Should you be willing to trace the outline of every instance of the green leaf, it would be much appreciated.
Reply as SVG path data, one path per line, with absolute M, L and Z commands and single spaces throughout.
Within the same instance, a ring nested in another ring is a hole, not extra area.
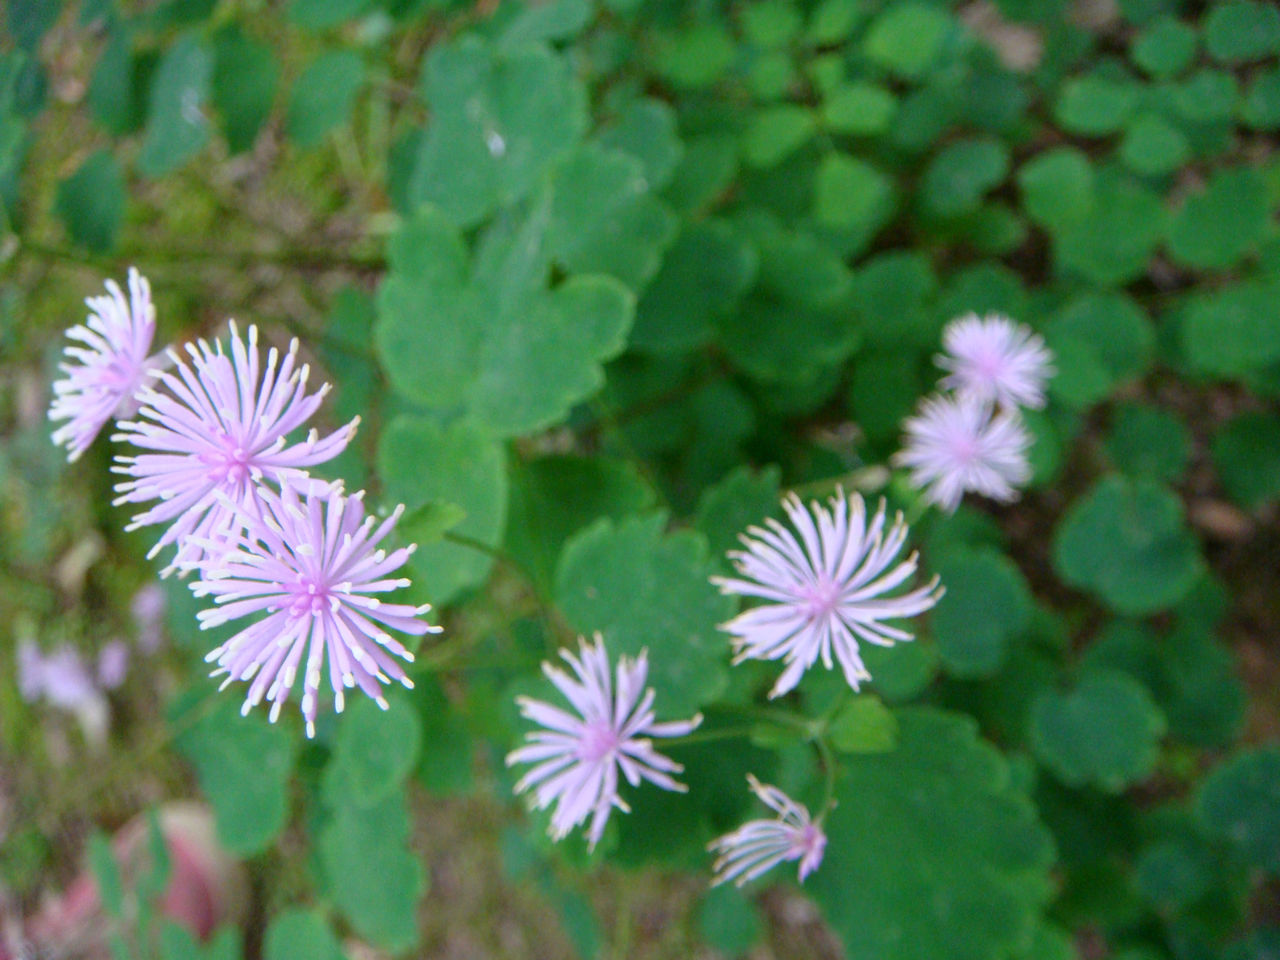
M 89 837 L 87 855 L 90 869 L 104 908 L 108 916 L 117 919 L 123 919 L 124 903 L 124 893 L 119 864 L 109 838 L 99 830 L 95 830 Z
M 625 108 L 615 122 L 602 131 L 597 139 L 601 146 L 627 154 L 642 162 L 647 191 L 661 190 L 671 179 L 684 154 L 684 148 L 678 136 L 675 110 L 662 101 L 647 98 L 634 101 Z
M 266 932 L 263 943 L 263 960 L 344 960 L 345 954 L 340 944 L 321 915 L 315 911 L 295 908 L 276 914 Z
M 379 321 L 374 337 L 393 388 L 415 402 L 445 410 L 463 409 L 501 435 L 528 433 L 561 420 L 573 405 L 596 391 L 604 380 L 600 363 L 622 350 L 635 306 L 632 295 L 617 280 L 602 276 L 573 276 L 551 291 L 544 288 L 550 275 L 544 243 L 548 211 L 543 205 L 524 224 L 495 226 L 479 250 L 474 268 L 467 269 L 465 244 L 440 212 L 428 209 L 406 223 L 392 240 L 389 251 L 390 269 L 379 293 Z
M 814 198 L 814 216 L 819 224 L 836 229 L 852 230 L 869 237 L 887 222 L 895 212 L 893 181 L 872 165 L 852 156 L 834 152 L 824 156 L 817 175 Z
M 1045 339 L 1054 353 L 1056 373 L 1049 385 L 1052 394 L 1074 407 L 1087 407 L 1108 398 L 1120 384 L 1140 377 L 1150 365 L 1155 350 L 1155 332 L 1150 320 L 1133 300 L 1121 294 L 1087 294 L 1069 302 L 1044 327 Z
M 1182 314 L 1180 330 L 1182 348 L 1192 369 L 1225 378 L 1239 377 L 1280 361 L 1280 302 L 1276 285 L 1246 282 L 1190 297 Z
M 1153 406 L 1129 403 L 1118 406 L 1113 416 L 1112 426 L 1106 442 L 1107 453 L 1118 469 L 1133 477 L 1149 477 L 1156 480 L 1175 481 L 1182 475 L 1191 451 L 1191 436 L 1185 425 L 1173 415 Z
M 1099 137 L 1114 133 L 1123 127 L 1138 104 L 1140 90 L 1133 82 L 1121 82 L 1096 74 L 1088 74 L 1068 81 L 1063 87 L 1054 108 L 1054 118 L 1065 131 L 1084 136 Z
M 510 511 L 505 542 L 507 549 L 545 594 L 551 592 L 557 560 L 566 541 L 574 534 L 604 515 L 618 521 L 653 505 L 654 495 L 634 466 L 624 461 L 600 457 L 555 456 L 520 462 L 513 465 L 511 473 Z
M 516 15 L 502 32 L 499 43 L 503 49 L 516 49 L 522 45 L 546 41 L 566 40 L 580 33 L 591 20 L 593 12 L 590 0 L 552 0 L 529 6 Z
M 213 808 L 219 842 L 231 853 L 248 857 L 269 848 L 285 825 L 288 811 L 288 784 L 294 766 L 296 743 L 287 731 L 258 716 L 240 717 L 237 705 L 230 697 L 220 697 L 215 707 L 176 737 L 176 747 L 194 766 L 203 792 Z
M 655 64 L 658 71 L 677 87 L 688 89 L 696 89 L 713 84 L 726 72 L 735 59 L 737 51 L 732 39 L 722 26 L 708 22 L 697 24 L 683 31 L 661 38 Z
M 649 680 L 659 693 L 658 714 L 673 718 L 688 716 L 722 692 L 727 682 L 728 640 L 717 628 L 732 614 L 733 601 L 720 595 L 707 578 L 712 571 L 704 538 L 688 530 L 664 535 L 665 514 L 648 515 L 615 523 L 605 517 L 568 539 L 560 558 L 556 580 L 556 599 L 567 620 L 582 634 L 601 631 L 612 659 L 624 654 L 633 657 L 648 649 L 650 656 Z
M 146 132 L 138 158 L 138 169 L 147 176 L 161 176 L 174 170 L 204 148 L 209 138 L 209 125 L 204 108 L 210 92 L 214 63 L 213 51 L 199 36 L 185 35 L 169 48 L 159 62 L 151 82 Z
M 404 515 L 397 527 L 401 539 L 420 546 L 442 540 L 446 534 L 464 520 L 466 516 L 465 508 L 453 503 L 436 500 L 431 501 Z
M 461 421 L 445 427 L 424 418 L 401 416 L 391 421 L 379 440 L 377 459 L 386 497 L 404 502 L 410 510 L 437 500 L 457 505 L 467 513 L 455 529 L 458 534 L 484 545 L 497 546 L 504 528 L 507 499 L 505 456 L 501 444 L 481 428 Z M 448 541 L 423 544 L 409 561 L 417 585 L 438 605 L 450 602 L 462 592 L 484 582 L 492 565 L 492 556 L 480 549 Z
M 932 621 L 936 643 L 944 666 L 951 674 L 962 677 L 990 676 L 999 670 L 1011 641 L 1028 626 L 1033 603 L 1029 588 L 1015 564 L 997 550 L 960 550 L 946 553 L 937 565 L 937 574 L 947 590 L 932 613 Z
M 813 9 L 806 33 L 806 38 L 815 45 L 824 46 L 845 40 L 862 17 L 865 9 L 858 0 L 823 0 Z
M 938 287 L 938 281 L 929 260 L 917 252 L 889 251 L 867 261 L 856 274 L 851 298 L 860 331 L 872 343 L 879 347 L 898 349 L 905 345 L 929 349 L 937 345 L 945 318 L 939 321 L 930 308 Z
M 309 64 L 295 83 L 287 111 L 285 125 L 288 135 L 298 146 L 306 148 L 318 145 L 328 132 L 348 122 L 357 95 L 364 81 L 365 69 L 360 55 L 353 50 L 339 49 L 323 54 Z
M 421 725 L 414 709 L 401 697 L 392 698 L 386 710 L 367 697 L 357 696 L 339 720 L 332 758 L 325 769 L 324 790 L 331 805 L 343 804 L 364 809 L 377 805 L 397 792 L 416 764 L 422 741 Z
M 114 155 L 104 149 L 92 153 L 71 177 L 59 184 L 56 201 L 56 208 L 73 241 L 95 252 L 105 253 L 113 247 L 123 217 L 125 204 L 125 185 L 123 176 Z
M 898 77 L 909 80 L 920 77 L 934 64 L 954 29 L 953 20 L 945 11 L 935 6 L 911 0 L 890 5 L 872 21 L 862 41 L 862 52 L 869 60 Z
M 1149 261 L 1164 234 L 1167 216 L 1162 200 L 1148 189 L 1114 176 L 1098 183 L 1091 215 L 1056 228 L 1056 260 L 1065 271 L 1078 274 L 1101 286 L 1121 285 L 1146 274 Z
M 1191 148 L 1187 139 L 1180 130 L 1158 115 L 1145 113 L 1137 115 L 1126 129 L 1120 145 L 1120 155 L 1125 165 L 1135 172 L 1145 176 L 1161 176 L 1175 171 L 1187 162 L 1191 154 Z
M 574 148 L 587 127 L 586 96 L 583 87 L 573 76 L 565 59 L 538 45 L 497 51 L 471 35 L 434 48 L 425 60 L 420 87 L 432 114 L 426 138 L 422 141 L 409 188 L 412 209 L 424 204 L 437 204 L 459 227 L 476 225 L 502 204 L 513 204 L 526 196 L 558 159 Z
M 1280 496 L 1280 418 L 1270 413 L 1255 411 L 1240 414 L 1225 424 L 1214 438 L 1212 449 L 1213 460 L 1223 486 L 1232 499 L 1249 509 L 1255 509 Z
M 1244 125 L 1255 130 L 1274 130 L 1280 127 L 1280 70 L 1268 70 L 1256 75 L 1239 106 L 1239 116 Z
M 338 25 L 356 17 L 372 5 L 372 0 L 292 0 L 289 6 L 288 16 L 293 23 L 305 29 L 321 30 Z
M 800 14 L 786 0 L 758 0 L 741 9 L 741 25 L 745 38 L 756 47 L 768 49 L 785 45 L 797 36 L 803 24 Z
M 822 121 L 830 131 L 859 136 L 870 136 L 882 133 L 889 128 L 897 109 L 897 98 L 883 86 L 863 81 L 850 83 L 843 83 L 832 90 L 822 99 Z
M 1199 37 L 1194 27 L 1170 16 L 1161 18 L 1146 27 L 1130 48 L 1130 54 L 1135 64 L 1157 80 L 1171 78 L 1186 69 L 1194 59 Z
M 779 514 L 780 492 L 779 488 L 780 472 L 776 466 L 769 466 L 757 472 L 743 464 L 735 469 L 714 486 L 706 488 L 700 497 L 694 519 L 694 527 L 707 538 L 711 557 L 722 560 L 727 552 L 742 547 L 739 537 L 749 526 L 762 524 L 765 518 Z
M 1280 750 L 1270 747 L 1242 751 L 1216 768 L 1200 786 L 1197 798 L 1197 809 L 1201 819 L 1209 830 L 1226 839 L 1252 864 L 1275 874 L 1280 873 Z
M 215 42 L 215 65 L 212 81 L 213 101 L 222 115 L 229 148 L 233 154 L 246 151 L 253 145 L 261 128 L 271 111 L 279 72 L 279 62 L 270 46 L 233 30 L 219 35 Z
M 1237 86 L 1234 76 L 1224 71 L 1203 68 L 1175 87 L 1173 93 L 1173 104 L 1178 113 L 1185 119 L 1194 123 L 1212 123 L 1230 119 L 1237 103 Z
M 849 960 L 912 960 L 944 956 L 952 960 L 1000 960 L 1029 938 L 1050 893 L 1048 871 L 1054 857 L 1050 835 L 1038 821 L 1030 799 L 1011 785 L 1008 765 L 999 752 L 978 737 L 976 724 L 966 717 L 929 708 L 899 710 L 899 748 L 889 753 L 862 755 L 844 767 L 835 789 L 842 801 L 826 817 L 828 844 L 822 866 L 806 884 L 840 937 Z
M 774 167 L 807 143 L 817 130 L 817 119 L 813 111 L 804 106 L 793 104 L 784 104 L 761 109 L 750 117 L 742 141 L 742 157 L 748 165 L 761 168 Z
M 1212 7 L 1205 21 L 1204 28 L 1206 49 L 1213 59 L 1226 63 L 1240 63 L 1261 59 L 1280 52 L 1280 12 L 1273 5 L 1252 0 L 1228 0 Z
M 857 754 L 875 754 L 893 750 L 897 747 L 898 735 L 898 719 L 875 695 L 862 694 L 847 701 L 830 721 L 825 734 L 834 749 L 842 753 Z
M 1180 500 L 1165 488 L 1149 480 L 1107 476 L 1071 506 L 1055 531 L 1052 561 L 1066 583 L 1095 592 L 1113 611 L 1128 615 L 1146 615 L 1170 607 L 1188 592 L 1203 566 L 1194 537 L 1184 524 Z
M 417 858 L 407 848 L 410 824 L 402 791 L 396 791 L 371 809 L 342 805 L 320 831 L 318 850 L 333 901 L 361 936 L 390 951 L 399 952 L 414 946 L 419 936 L 416 914 L 419 899 L 426 891 L 426 875 Z
M 691 214 L 709 206 L 729 188 L 737 172 L 737 141 L 731 136 L 713 134 L 687 140 L 683 157 L 666 189 L 667 198 L 675 209 L 682 214 Z
M 976 212 L 984 194 L 998 186 L 1009 173 L 1010 157 L 1007 146 L 993 139 L 956 140 L 942 149 L 932 160 L 926 170 L 921 185 L 921 202 L 935 216 L 946 218 L 960 217 Z
M 758 262 L 756 250 L 726 222 L 710 219 L 688 225 L 668 251 L 658 272 L 646 289 L 637 306 L 635 324 L 631 332 L 630 345 L 634 349 L 658 352 L 687 351 L 704 345 L 714 334 L 716 318 L 729 314 L 755 281 Z
M 95 121 L 106 131 L 116 136 L 123 136 L 139 128 L 145 119 L 150 62 L 132 54 L 130 30 L 122 27 L 113 31 L 100 56 L 91 76 L 88 99 Z
M 764 935 L 764 924 L 757 909 L 751 900 L 738 888 L 728 884 L 715 887 L 705 892 L 698 913 L 698 931 L 705 942 L 718 952 L 729 957 L 736 957 L 747 953 Z
M 448 698 L 433 675 L 424 673 L 419 679 L 413 701 L 419 712 L 423 733 L 423 746 L 417 773 L 418 782 L 428 791 L 437 795 L 453 795 L 468 793 L 472 787 L 475 744 L 464 715 Z
M 1166 729 L 1165 718 L 1145 688 L 1127 675 L 1109 671 L 1099 671 L 1085 676 L 1069 693 L 1044 692 L 1032 706 L 1031 743 L 1037 758 L 1068 786 L 1092 785 L 1114 794 L 1152 774 L 1159 754 L 1159 742 Z
M 664 204 L 651 194 L 642 163 L 623 153 L 588 144 L 580 148 L 559 165 L 552 180 L 552 201 L 546 241 L 550 255 L 569 271 L 608 273 L 637 291 L 642 288 L 658 269 L 664 251 L 675 235 L 676 219 Z
M 1068 225 L 1085 221 L 1093 211 L 1095 188 L 1093 170 L 1086 155 L 1075 147 L 1058 147 L 1040 153 L 1021 167 L 1016 177 L 1023 206 L 1028 216 L 1052 232 Z
M 1169 234 L 1169 252 L 1178 262 L 1200 269 L 1224 268 L 1230 266 L 1256 246 L 1270 227 L 1271 217 L 1265 182 L 1256 170 L 1246 167 L 1217 171 L 1203 192 L 1191 195 L 1172 221 Z
M 9 0 L 5 12 L 5 26 L 19 48 L 29 53 L 35 52 L 40 40 L 57 20 L 62 8 L 62 0 Z

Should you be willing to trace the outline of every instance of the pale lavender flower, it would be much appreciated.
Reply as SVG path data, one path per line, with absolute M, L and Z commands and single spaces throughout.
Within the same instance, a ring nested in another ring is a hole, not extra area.
M 166 602 L 164 589 L 159 583 L 151 582 L 139 588 L 131 600 L 130 608 L 137 630 L 136 642 L 139 649 L 146 654 L 156 653 L 163 641 L 162 625 Z
M 120 423 L 120 432 L 113 437 L 154 453 L 117 457 L 113 471 L 134 478 L 117 484 L 116 504 L 160 501 L 134 517 L 126 530 L 163 522 L 171 525 L 148 554 L 150 558 L 172 543 L 177 545 L 177 554 L 165 573 L 201 560 L 209 546 L 225 540 L 239 529 L 238 516 L 255 515 L 264 480 L 301 482 L 308 476 L 303 468 L 328 461 L 342 451 L 354 435 L 359 418 L 321 440 L 314 428 L 303 442 L 286 447 L 286 436 L 310 420 L 330 388 L 328 384 L 307 396 L 308 365 L 295 368 L 298 342 L 294 339 L 283 358 L 271 347 L 264 368 L 260 363 L 256 326 L 249 326 L 247 346 L 232 321 L 229 358 L 219 342 L 214 348 L 202 339 L 197 347 L 185 346 L 193 365 L 170 353 L 176 369 L 160 377 L 167 394 L 151 387 L 140 394 L 143 405 L 136 420 Z
M 86 298 L 90 313 L 84 324 L 73 327 L 66 332 L 72 343 L 63 350 L 66 360 L 58 365 L 65 376 L 53 384 L 54 397 L 48 416 L 52 421 L 68 420 L 51 434 L 54 444 L 67 446 L 69 462 L 78 460 L 110 418 L 131 416 L 138 408 L 135 398 L 139 390 L 152 381 L 164 357 L 148 357 L 155 331 L 155 313 L 148 281 L 133 267 L 128 274 L 129 299 L 113 280 L 106 280 L 107 295 Z
M 777 818 L 753 820 L 708 845 L 708 851 L 719 854 L 713 868 L 715 874 L 712 887 L 731 880 L 740 887 L 762 875 L 782 862 L 799 861 L 798 876 L 801 883 L 819 866 L 824 855 L 827 839 L 819 824 L 812 821 L 808 810 L 774 786 L 760 783 L 753 775 L 748 774 L 749 786 L 758 798 L 778 814 Z
M 103 690 L 113 690 L 122 685 L 127 675 L 130 656 L 129 646 L 122 640 L 116 639 L 107 643 L 100 649 L 97 664 L 97 679 Z
M 947 513 L 955 510 L 965 492 L 975 492 L 1004 503 L 1017 498 L 1017 487 L 1026 483 L 1032 473 L 1026 456 L 1033 440 L 1016 411 L 994 409 L 990 403 L 971 395 L 938 395 L 924 399 L 916 415 L 904 421 L 906 436 L 903 450 L 894 455 L 894 462 L 911 470 L 910 482 Z
M 239 511 L 244 527 L 233 549 L 198 566 L 203 578 L 190 586 L 196 597 L 212 596 L 216 605 L 197 614 L 202 630 L 263 612 L 267 615 L 208 653 L 206 661 L 218 663 L 213 675 L 226 675 L 223 689 L 233 681 L 251 681 L 242 714 L 266 698 L 273 702 L 269 717 L 274 723 L 301 670 L 303 678 L 302 710 L 309 736 L 313 736 L 322 668 L 326 659 L 337 712 L 344 710 L 344 689 L 356 686 L 385 709 L 380 685 L 396 680 L 408 688 L 414 686 L 395 657 L 412 663 L 413 655 L 384 628 L 416 636 L 440 630 L 420 619 L 431 607 L 383 603 L 376 595 L 409 586 L 410 580 L 390 577 L 415 551 L 413 544 L 388 553 L 378 546 L 391 532 L 404 509 L 401 505 L 382 521 L 365 514 L 363 492 L 346 497 L 336 485 L 321 493 L 312 488 L 302 495 L 287 481 L 279 494 L 262 491 L 260 517 Z
M 1042 337 L 1027 327 L 999 314 L 989 314 L 983 318 L 971 313 L 949 322 L 943 334 L 944 353 L 936 358 L 938 365 L 952 372 L 941 381 L 941 386 L 1001 406 L 1039 408 L 1045 406 L 1044 383 L 1052 373 L 1052 356 Z
M 937 578 L 911 592 L 892 594 L 917 571 L 917 555 L 895 563 L 909 532 L 900 514 L 887 531 L 884 502 L 869 523 L 862 496 L 839 493 L 831 499 L 831 511 L 814 502 L 808 510 L 793 493 L 782 504 L 799 536 L 774 519 L 766 520 L 767 528 L 752 527 L 740 538 L 747 549 L 728 554 L 743 579 L 712 577 L 722 592 L 765 600 L 721 627 L 733 636 L 736 664 L 746 659 L 783 660 L 787 665 L 769 694 L 771 698 L 790 692 L 819 658 L 828 670 L 838 661 L 851 688 L 870 678 L 859 652 L 859 640 L 884 647 L 913 639 L 912 634 L 885 621 L 913 617 L 933 607 L 942 594 Z
M 545 728 L 526 735 L 526 744 L 507 755 L 506 764 L 535 763 L 514 787 L 517 794 L 533 789 L 534 805 L 538 810 L 556 804 L 550 823 L 550 834 L 557 841 L 591 817 L 588 838 L 591 849 L 599 842 L 613 807 L 628 812 L 630 807 L 619 797 L 619 770 L 633 788 L 646 779 L 663 789 L 684 792 L 687 788 L 670 777 L 684 767 L 655 751 L 649 737 L 681 737 L 700 725 L 701 715 L 679 722 L 655 722 L 653 689 L 644 690 L 648 666 L 646 652 L 633 661 L 620 656 L 616 670 L 616 690 L 611 680 L 609 659 L 601 636 L 596 634 L 593 645 L 580 638 L 580 657 L 562 649 L 561 654 L 577 678 L 544 661 L 543 671 L 576 711 L 577 716 L 545 702 L 525 697 L 518 698 L 522 715 Z
M 75 712 L 87 703 L 100 698 L 96 685 L 82 658 L 71 646 L 63 645 L 46 657 L 32 640 L 24 640 L 19 646 L 17 657 L 19 689 L 24 699 L 31 703 L 41 699 L 60 709 Z

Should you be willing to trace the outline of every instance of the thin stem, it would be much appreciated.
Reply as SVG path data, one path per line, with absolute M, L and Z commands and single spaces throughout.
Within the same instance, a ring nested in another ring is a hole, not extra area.
M 813 740 L 824 768 L 824 797 L 819 819 L 835 806 L 835 777 L 836 767 L 834 755 L 824 736 L 819 736 Z

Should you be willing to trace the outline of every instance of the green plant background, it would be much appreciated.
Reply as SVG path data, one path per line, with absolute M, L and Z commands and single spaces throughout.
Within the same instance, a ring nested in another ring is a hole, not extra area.
M 1249 960 L 1280 955 L 1280 754 L 1276 753 L 1280 345 L 1280 10 L 1264 1 L 852 0 L 449 2 L 445 0 L 8 0 L 0 49 L 0 619 L 9 626 L 0 654 L 0 878 L 17 905 L 30 907 L 73 876 L 94 826 L 108 830 L 160 799 L 199 793 L 213 805 L 222 844 L 253 867 L 255 920 L 198 948 L 174 928 L 113 921 L 123 956 L 302 959 L 373 947 L 404 956 L 846 956 L 853 960 Z M 271 343 L 293 336 L 336 388 L 325 417 L 365 421 L 331 472 L 383 504 L 406 503 L 415 598 L 436 603 L 446 633 L 421 647 L 413 679 L 384 715 L 363 702 L 304 742 L 297 720 L 239 719 L 233 690 L 215 697 L 184 584 L 167 581 L 169 652 L 139 664 L 112 701 L 109 742 L 95 748 L 66 716 L 20 701 L 10 648 L 22 637 L 92 651 L 132 629 L 127 601 L 154 574 L 110 499 L 107 442 L 70 468 L 49 441 L 45 411 L 65 328 L 82 317 L 81 300 L 134 264 L 153 280 L 162 340 L 216 336 L 227 316 L 260 324 Z M 855 699 L 836 675 L 810 674 L 775 722 L 758 716 L 770 670 L 730 666 L 721 624 L 735 608 L 710 585 L 738 531 L 774 512 L 785 488 L 823 496 L 839 482 L 910 510 L 923 561 L 950 589 L 914 644 L 866 654 L 875 682 Z M 691 792 L 638 791 L 592 857 L 577 838 L 555 847 L 512 795 L 502 757 L 521 735 L 514 694 L 545 691 L 536 666 L 557 647 L 599 629 L 618 652 L 649 649 L 663 718 L 702 709 L 717 740 L 675 747 Z M 1057 357 L 1048 410 L 1033 416 L 1035 478 L 1021 503 L 935 515 L 881 465 L 897 447 L 901 420 L 932 385 L 943 324 L 966 311 L 1003 311 L 1041 332 Z M 707 892 L 706 842 L 751 815 L 747 771 L 816 804 L 829 774 L 838 797 L 825 864 L 812 880 Z

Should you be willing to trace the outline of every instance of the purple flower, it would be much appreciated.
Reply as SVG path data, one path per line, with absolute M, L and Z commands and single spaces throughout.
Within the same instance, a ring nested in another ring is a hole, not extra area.
M 728 554 L 743 579 L 712 577 L 723 593 L 758 598 L 766 602 L 741 613 L 721 628 L 732 634 L 737 663 L 746 659 L 783 660 L 787 666 L 770 692 L 771 699 L 791 691 L 820 657 L 825 668 L 832 669 L 833 655 L 853 690 L 870 677 L 859 654 L 859 640 L 885 647 L 912 639 L 912 634 L 885 622 L 918 615 L 934 606 L 942 594 L 937 578 L 908 593 L 891 594 L 917 571 L 916 554 L 895 563 L 909 532 L 900 514 L 886 533 L 884 502 L 869 523 L 862 497 L 840 493 L 831 498 L 831 512 L 814 502 L 808 510 L 793 493 L 782 504 L 799 536 L 773 518 L 766 521 L 767 528 L 752 527 L 740 538 L 747 549 Z
M 643 651 L 635 661 L 620 657 L 616 669 L 616 691 L 611 683 L 609 659 L 599 633 L 591 645 L 580 639 L 580 658 L 565 649 L 560 652 L 577 678 L 544 661 L 542 670 L 570 703 L 577 715 L 542 701 L 524 697 L 518 699 L 522 715 L 545 728 L 526 735 L 526 744 L 507 755 L 506 764 L 535 763 L 514 787 L 517 794 L 532 789 L 537 810 L 556 804 L 550 823 L 550 834 L 557 841 L 591 817 L 588 841 L 593 849 L 602 835 L 612 809 L 630 810 L 618 794 L 620 772 L 633 787 L 645 779 L 664 789 L 684 792 L 687 788 L 668 775 L 683 771 L 683 766 L 656 752 L 648 738 L 684 736 L 701 724 L 701 714 L 687 721 L 656 723 L 653 708 L 654 690 L 643 690 L 647 675 L 647 655 Z
M 136 639 L 137 646 L 146 654 L 156 653 L 163 641 L 162 626 L 166 602 L 164 588 L 157 583 L 152 582 L 140 587 L 132 598 L 130 608 L 138 632 Z
M 19 646 L 17 657 L 19 689 L 24 699 L 31 703 L 41 698 L 61 709 L 74 712 L 83 708 L 86 704 L 100 699 L 100 694 L 89 671 L 78 653 L 71 646 L 63 645 L 46 657 L 31 640 L 25 640 Z
M 983 318 L 971 313 L 950 322 L 943 333 L 943 343 L 946 353 L 937 357 L 937 365 L 952 372 L 941 381 L 942 387 L 1007 407 L 1044 407 L 1044 383 L 1052 373 L 1052 355 L 1042 338 L 1027 327 L 999 314 L 990 314 Z
M 713 886 L 732 880 L 740 887 L 763 874 L 781 862 L 799 861 L 798 878 L 802 883 L 820 864 L 828 841 L 820 826 L 811 820 L 808 810 L 774 786 L 763 784 L 748 773 L 750 788 L 758 798 L 778 814 L 776 819 L 751 821 L 711 843 L 707 850 L 719 854 L 714 866 Z
M 147 280 L 133 267 L 128 274 L 129 300 L 112 279 L 105 283 L 109 295 L 86 298 L 91 311 L 85 323 L 68 329 L 67 337 L 74 342 L 64 349 L 65 360 L 58 367 L 66 376 L 53 384 L 54 397 L 48 419 L 69 421 L 52 432 L 53 443 L 68 447 L 68 461 L 75 461 L 82 455 L 109 419 L 132 415 L 137 409 L 135 397 L 139 390 L 153 380 L 162 357 L 148 358 L 155 330 L 155 312 Z
M 313 736 L 322 668 L 327 656 L 329 680 L 338 713 L 344 708 L 344 689 L 356 686 L 385 709 L 380 685 L 396 679 L 410 689 L 413 685 L 395 657 L 411 662 L 414 656 L 384 628 L 416 636 L 440 630 L 420 619 L 431 607 L 383 603 L 376 595 L 409 586 L 410 580 L 390 577 L 415 551 L 414 545 L 387 552 L 377 546 L 388 536 L 403 511 L 402 505 L 380 522 L 373 516 L 366 517 L 361 493 L 345 497 L 336 485 L 321 493 L 313 489 L 301 495 L 287 482 L 279 495 L 265 490 L 261 495 L 261 517 L 240 512 L 245 528 L 233 550 L 198 566 L 203 578 L 190 586 L 196 597 L 212 596 L 216 605 L 197 614 L 202 630 L 255 614 L 267 614 L 209 653 L 205 659 L 218 665 L 213 675 L 227 674 L 223 688 L 233 681 L 251 681 L 242 714 L 266 698 L 272 701 L 270 717 L 274 723 L 301 670 L 303 678 L 302 710 L 309 736 Z
M 923 489 L 927 498 L 948 512 L 954 511 L 965 492 L 972 491 L 999 501 L 1011 501 L 1017 497 L 1017 487 L 1026 483 L 1032 473 L 1026 456 L 1032 440 L 1016 410 L 995 410 L 990 403 L 971 395 L 937 395 L 924 400 L 918 413 L 905 421 L 906 439 L 902 450 L 893 457 L 894 462 L 911 470 L 910 482 L 918 489 Z
M 128 646 L 123 640 L 116 639 L 105 644 L 99 652 L 97 664 L 97 676 L 98 682 L 104 690 L 113 690 L 122 685 L 127 675 L 130 653 Z
M 307 396 L 308 367 L 295 368 L 298 343 L 295 338 L 282 360 L 274 347 L 269 352 L 264 369 L 260 364 L 256 326 L 249 327 L 247 346 L 231 322 L 230 357 L 201 339 L 197 348 L 187 345 L 192 367 L 171 352 L 176 369 L 160 377 L 169 394 L 146 388 L 139 397 L 144 403 L 136 420 L 121 423 L 115 438 L 156 453 L 117 457 L 113 471 L 135 478 L 118 484 L 115 504 L 160 501 L 155 506 L 135 516 L 126 530 L 159 523 L 172 524 L 148 554 L 151 558 L 168 545 L 177 544 L 177 554 L 165 573 L 201 560 L 209 546 L 234 535 L 242 517 L 256 515 L 264 480 L 301 482 L 307 475 L 303 468 L 328 461 L 342 451 L 354 435 L 359 418 L 321 440 L 314 429 L 303 442 L 286 447 L 286 436 L 312 417 L 329 389 L 328 383 Z

